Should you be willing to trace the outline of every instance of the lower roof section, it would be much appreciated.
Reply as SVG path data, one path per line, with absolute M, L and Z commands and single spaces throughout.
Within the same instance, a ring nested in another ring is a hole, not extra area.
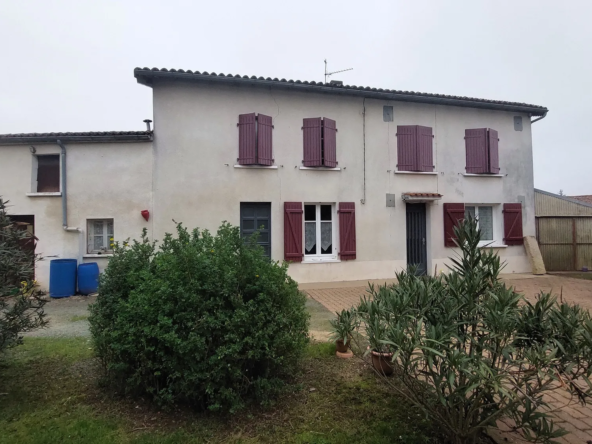
M 128 142 L 142 142 L 153 141 L 153 131 L 111 131 L 109 132 L 66 132 L 44 133 L 29 133 L 7 134 L 0 135 L 0 145 L 12 145 L 36 143 L 38 144 L 47 143 L 55 143 L 59 140 L 64 143 L 70 143 L 74 142 L 81 143 L 105 143 Z
M 583 216 L 592 217 L 592 203 L 588 203 L 571 197 L 559 195 L 538 189 L 535 189 L 535 217 L 576 217 Z

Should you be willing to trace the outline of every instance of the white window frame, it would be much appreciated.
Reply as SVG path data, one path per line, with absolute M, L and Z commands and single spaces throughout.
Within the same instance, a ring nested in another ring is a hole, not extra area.
M 100 219 L 97 218 L 93 219 L 87 219 L 87 254 L 113 254 L 113 249 L 109 246 L 114 242 L 110 239 L 114 236 L 115 227 L 114 226 L 114 219 L 110 218 Z M 99 250 L 94 248 L 94 238 L 97 237 L 94 233 L 94 223 L 103 221 L 103 234 L 101 235 L 103 238 L 103 244 L 105 247 Z M 108 226 L 109 222 L 113 224 L 113 233 L 109 234 L 108 231 Z
M 496 247 L 503 246 L 503 238 L 502 223 L 501 204 L 477 204 L 469 203 L 465 205 L 465 213 L 467 207 L 475 207 L 475 216 L 477 219 L 477 225 L 479 228 L 479 207 L 492 207 L 492 220 L 493 236 L 493 240 L 481 240 L 479 243 L 479 247 Z
M 306 254 L 306 222 L 305 213 L 303 213 L 303 255 L 304 253 L 303 263 L 336 262 L 340 262 L 337 249 L 337 240 L 339 239 L 338 230 L 339 225 L 338 220 L 337 206 L 335 202 L 305 202 L 303 206 L 310 205 L 315 205 L 316 216 L 315 218 L 316 226 L 317 254 Z M 332 240 L 332 254 L 321 254 L 321 222 L 320 217 L 321 205 L 331 205 Z

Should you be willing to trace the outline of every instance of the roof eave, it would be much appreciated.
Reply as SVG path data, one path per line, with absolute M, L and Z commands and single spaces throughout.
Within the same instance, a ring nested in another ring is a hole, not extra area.
M 115 143 L 120 142 L 129 143 L 148 142 L 153 140 L 152 135 L 147 134 L 145 135 L 131 135 L 109 136 L 62 136 L 58 135 L 54 136 L 39 136 L 17 137 L 0 137 L 0 145 L 22 145 L 34 143 L 43 144 L 56 143 L 57 139 L 65 143 Z
M 220 83 L 236 85 L 248 85 L 262 87 L 273 87 L 281 89 L 361 97 L 369 98 L 441 105 L 466 107 L 484 109 L 523 113 L 533 116 L 544 116 L 548 112 L 547 108 L 536 107 L 527 105 L 496 103 L 479 100 L 463 99 L 448 97 L 441 97 L 430 95 L 397 93 L 399 92 L 376 91 L 363 88 L 358 89 L 320 84 L 312 84 L 271 80 L 196 74 L 183 72 L 158 71 L 135 69 L 134 75 L 139 83 L 149 87 L 153 87 L 155 79 L 168 79 L 178 81 L 209 83 Z

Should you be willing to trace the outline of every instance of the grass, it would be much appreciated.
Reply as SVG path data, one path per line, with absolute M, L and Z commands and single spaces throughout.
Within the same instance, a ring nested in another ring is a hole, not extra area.
M 163 444 L 190 443 L 265 443 L 324 444 L 367 443 L 375 444 L 399 442 L 413 444 L 438 442 L 430 422 L 419 412 L 396 397 L 378 382 L 372 371 L 360 359 L 342 360 L 336 358 L 333 343 L 314 343 L 309 347 L 294 387 L 271 408 L 253 408 L 231 417 L 224 417 L 181 409 L 168 413 L 159 411 L 145 401 L 111 397 L 99 389 L 97 378 L 99 371 L 87 338 L 25 338 L 24 345 L 8 352 L 3 358 L 0 377 L 0 444 L 48 444 L 68 442 L 101 444 L 106 443 Z
M 71 322 L 75 322 L 88 320 L 89 315 L 74 315 L 76 316 L 72 316 L 69 320 Z

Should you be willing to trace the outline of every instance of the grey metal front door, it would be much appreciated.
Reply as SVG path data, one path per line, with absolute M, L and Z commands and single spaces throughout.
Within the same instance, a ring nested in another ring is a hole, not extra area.
M 258 231 L 259 235 L 256 242 L 263 247 L 267 256 L 271 259 L 271 203 L 260 203 L 242 202 L 240 205 L 240 225 L 241 235 L 244 237 L 250 237 L 254 232 Z
M 417 274 L 425 275 L 427 271 L 427 258 L 426 235 L 426 207 L 424 203 L 418 203 L 416 204 L 406 204 L 406 211 L 407 247 L 407 265 L 417 267 Z

